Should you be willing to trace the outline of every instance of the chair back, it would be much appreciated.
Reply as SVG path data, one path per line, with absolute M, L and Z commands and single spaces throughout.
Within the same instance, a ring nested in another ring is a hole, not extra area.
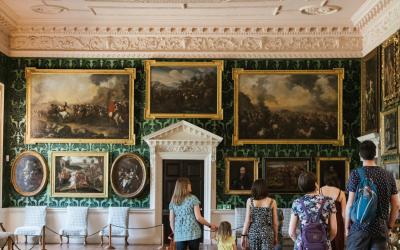
M 47 210 L 45 209 L 48 207 L 44 206 L 26 206 L 25 209 L 25 215 L 24 226 L 34 226 L 41 227 L 45 225 L 46 225 L 46 214 Z
M 290 237 L 288 231 L 290 222 L 291 212 L 292 212 L 291 208 L 281 208 L 283 214 L 282 231 L 283 232 L 281 232 L 284 238 L 288 238 Z
M 67 227 L 69 228 L 74 227 L 87 228 L 87 227 L 88 207 L 67 207 Z
M 128 226 L 129 211 L 129 207 L 109 207 L 108 212 L 108 222 L 106 223 L 116 225 L 118 226 L 127 228 Z
M 246 208 L 235 208 L 235 224 L 234 228 L 238 230 L 236 230 L 237 233 L 235 234 L 241 234 L 243 225 L 244 225 L 245 218 L 246 212 Z M 238 229 L 239 228 L 241 229 Z

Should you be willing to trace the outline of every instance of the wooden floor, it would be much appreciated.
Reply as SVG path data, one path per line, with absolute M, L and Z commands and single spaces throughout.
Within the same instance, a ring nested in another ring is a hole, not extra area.
M 46 244 L 46 249 L 49 250 L 87 250 L 102 249 L 106 249 L 107 245 L 103 245 L 103 248 L 99 245 L 95 244 L 89 244 L 85 246 L 81 244 L 64 244 L 61 246 L 58 244 Z M 156 250 L 161 249 L 165 250 L 166 248 L 167 247 L 161 248 L 160 249 L 160 245 L 138 245 L 130 246 L 126 247 L 122 245 L 114 245 L 115 249 L 138 250 Z M 29 250 L 32 248 L 32 250 L 41 250 L 43 246 L 39 245 L 35 245 L 33 248 L 33 245 L 29 244 L 25 245 L 26 244 L 17 244 L 18 248 L 14 246 L 14 249 Z M 205 245 L 200 248 L 200 249 L 207 250 L 212 250 L 217 249 L 215 245 L 213 246 L 209 245 Z M 6 247 L 3 249 L 7 249 Z

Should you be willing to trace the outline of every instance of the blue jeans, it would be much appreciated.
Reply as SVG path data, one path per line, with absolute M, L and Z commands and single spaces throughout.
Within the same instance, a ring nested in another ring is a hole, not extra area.
M 189 248 L 189 250 L 199 250 L 200 240 L 201 239 L 194 239 L 196 240 L 182 241 L 176 242 L 176 250 L 186 250 L 188 246 Z

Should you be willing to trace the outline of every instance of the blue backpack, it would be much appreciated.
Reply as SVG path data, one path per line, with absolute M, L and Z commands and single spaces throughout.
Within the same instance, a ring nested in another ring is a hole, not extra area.
M 306 206 L 305 205 L 303 200 L 300 200 L 300 203 L 305 213 L 306 217 L 306 224 L 303 226 L 301 226 L 301 244 L 299 250 L 328 250 L 328 244 L 327 233 L 326 229 L 323 224 L 321 224 L 319 220 L 322 215 L 322 211 L 326 200 L 323 200 L 319 209 L 317 216 L 313 219 Z
M 350 215 L 351 220 L 360 224 L 367 226 L 375 220 L 377 214 L 378 204 L 377 187 L 375 183 L 369 178 L 367 178 L 365 170 L 363 167 L 356 169 L 360 177 L 360 181 L 357 188 L 355 195 L 355 199 L 351 208 Z

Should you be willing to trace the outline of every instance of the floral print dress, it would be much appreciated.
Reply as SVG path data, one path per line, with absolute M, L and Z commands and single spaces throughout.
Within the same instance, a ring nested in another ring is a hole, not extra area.
M 324 204 L 321 213 L 321 218 L 319 218 L 319 222 L 324 225 L 324 226 L 328 233 L 328 225 L 329 217 L 331 213 L 336 213 L 336 208 L 333 199 L 320 195 L 309 195 L 307 194 L 294 201 L 292 207 L 292 213 L 298 217 L 300 222 L 300 226 L 303 227 L 307 222 L 307 217 L 305 212 L 301 204 L 302 200 L 307 209 L 309 214 L 315 218 L 317 215 L 322 203 Z M 301 245 L 301 234 L 299 234 L 296 241 L 294 246 L 294 250 L 298 250 Z M 331 249 L 331 245 L 328 239 L 328 249 Z

